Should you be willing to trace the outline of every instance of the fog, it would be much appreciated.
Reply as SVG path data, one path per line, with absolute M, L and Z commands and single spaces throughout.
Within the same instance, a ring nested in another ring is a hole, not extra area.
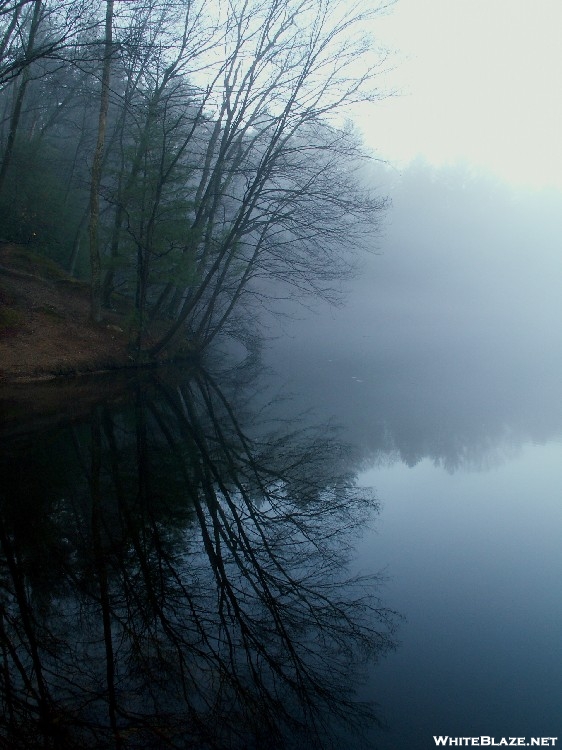
M 349 286 L 346 305 L 340 309 L 323 306 L 276 324 L 283 335 L 269 343 L 267 358 L 294 392 L 301 393 L 305 404 L 319 405 L 322 413 L 350 426 L 353 438 L 372 462 L 400 458 L 411 465 L 428 456 L 452 470 L 461 465 L 477 468 L 495 463 L 526 441 L 545 441 L 562 434 L 562 347 L 559 330 L 562 310 L 560 240 L 562 233 L 562 194 L 554 190 L 520 191 L 463 167 L 435 169 L 419 161 L 400 174 L 380 167 L 369 176 L 393 200 L 379 235 L 373 239 L 373 253 L 364 262 L 356 280 Z

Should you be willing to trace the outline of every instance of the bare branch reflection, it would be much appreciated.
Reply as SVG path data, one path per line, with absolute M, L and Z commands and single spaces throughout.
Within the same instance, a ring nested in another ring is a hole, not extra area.
M 349 578 L 345 565 L 353 534 L 377 505 L 367 491 L 356 487 L 345 448 L 327 428 L 267 421 L 268 407 L 198 371 L 189 380 L 156 378 L 136 387 L 131 404 L 115 407 L 102 403 L 92 407 L 89 420 L 49 432 L 20 437 L 5 448 L 0 513 L 2 662 L 0 684 L 2 707 L 1 740 L 10 747 L 235 748 L 335 746 L 377 719 L 371 708 L 354 699 L 358 668 L 391 647 L 395 616 L 377 600 L 376 578 Z

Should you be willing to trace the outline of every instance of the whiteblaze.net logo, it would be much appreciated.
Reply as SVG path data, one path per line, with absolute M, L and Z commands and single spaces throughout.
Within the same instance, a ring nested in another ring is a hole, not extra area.
M 509 737 L 497 738 L 488 736 L 468 737 L 433 736 L 434 741 L 436 746 L 459 747 L 519 747 L 530 747 L 534 746 L 547 747 L 552 747 L 556 745 L 558 737 L 533 737 L 529 738 L 519 737 Z

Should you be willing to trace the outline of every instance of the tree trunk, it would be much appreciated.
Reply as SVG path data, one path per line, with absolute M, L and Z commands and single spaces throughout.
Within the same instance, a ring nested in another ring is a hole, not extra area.
M 101 321 L 101 256 L 99 246 L 99 190 L 101 182 L 101 176 L 109 100 L 109 92 L 112 46 L 112 29 L 114 0 L 107 0 L 106 5 L 105 34 L 105 42 L 97 142 L 93 160 L 90 197 L 90 220 L 89 229 L 90 251 L 91 285 L 91 319 L 97 323 Z

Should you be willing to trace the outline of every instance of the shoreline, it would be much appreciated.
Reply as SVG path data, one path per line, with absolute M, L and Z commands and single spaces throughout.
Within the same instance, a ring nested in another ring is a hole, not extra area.
M 99 326 L 90 321 L 89 284 L 72 277 L 57 265 L 19 245 L 4 243 L 0 245 L 0 388 L 14 384 L 28 384 L 78 378 L 147 367 L 157 363 L 139 363 L 134 361 L 129 350 L 130 326 L 127 315 L 113 310 L 104 311 L 104 320 Z

